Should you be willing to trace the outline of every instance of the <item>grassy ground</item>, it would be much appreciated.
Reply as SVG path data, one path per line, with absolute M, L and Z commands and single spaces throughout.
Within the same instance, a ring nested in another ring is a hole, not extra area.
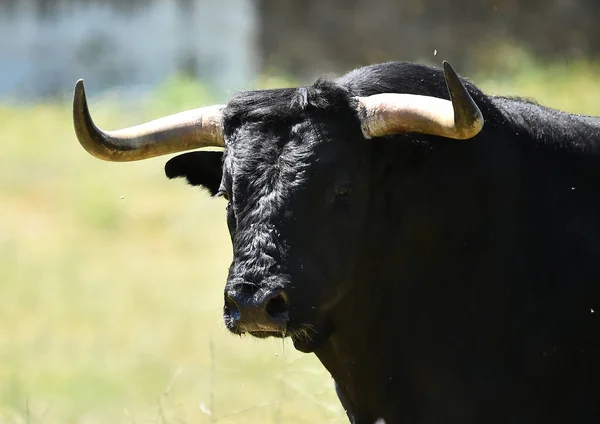
M 276 423 L 346 423 L 328 375 L 313 356 L 297 353 L 289 342 L 240 339 L 225 332 L 221 317 L 222 292 L 231 252 L 224 219 L 224 203 L 180 182 L 168 182 L 163 175 L 164 157 L 125 165 L 96 160 L 81 149 L 73 134 L 68 104 L 42 104 L 28 107 L 0 106 L 0 423 Z M 532 96 L 545 104 L 581 113 L 600 114 L 599 66 L 587 64 L 540 66 L 523 60 L 523 66 L 508 70 L 509 76 L 486 78 L 474 75 L 474 82 L 491 92 Z M 190 82 L 172 81 L 163 86 L 142 110 L 108 100 L 94 99 L 90 107 L 99 125 L 109 129 L 208 103 L 214 99 L 201 87 Z

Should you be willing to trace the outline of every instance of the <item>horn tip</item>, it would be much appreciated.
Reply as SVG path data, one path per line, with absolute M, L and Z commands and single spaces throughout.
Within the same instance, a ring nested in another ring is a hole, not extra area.
M 448 61 L 444 60 L 442 63 L 444 72 L 446 76 L 450 75 L 453 77 L 458 78 L 456 72 L 452 66 Z
M 76 82 L 74 92 L 74 97 L 77 99 L 83 97 L 84 101 L 85 99 L 85 95 L 84 80 L 79 78 Z

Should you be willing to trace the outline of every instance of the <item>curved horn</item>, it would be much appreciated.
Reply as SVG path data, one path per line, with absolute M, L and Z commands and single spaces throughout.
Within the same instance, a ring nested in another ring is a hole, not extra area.
M 481 132 L 484 122 L 482 114 L 450 64 L 444 60 L 443 65 L 446 83 L 451 100 L 447 100 L 433 97 L 409 94 L 386 93 L 363 97 L 357 97 L 359 116 L 365 138 L 412 132 L 441 136 L 456 139 L 469 139 Z
M 120 162 L 140 160 L 167 154 L 204 147 L 213 146 L 224 147 L 222 124 L 222 110 L 225 105 L 215 105 L 191 110 L 168 116 L 129 128 L 113 131 L 103 131 L 94 124 L 89 112 L 84 88 L 83 80 L 78 80 L 75 87 L 73 105 L 73 119 L 75 132 L 80 143 L 86 151 L 97 158 L 109 161 Z

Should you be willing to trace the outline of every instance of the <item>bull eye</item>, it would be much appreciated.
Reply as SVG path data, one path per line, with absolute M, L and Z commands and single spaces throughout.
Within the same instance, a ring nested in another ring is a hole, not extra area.
M 229 195 L 226 190 L 222 189 L 221 189 L 216 193 L 216 197 L 221 197 L 228 201 L 229 201 Z
M 338 186 L 334 188 L 334 194 L 337 196 L 346 196 L 350 194 L 351 192 L 351 188 L 346 186 Z

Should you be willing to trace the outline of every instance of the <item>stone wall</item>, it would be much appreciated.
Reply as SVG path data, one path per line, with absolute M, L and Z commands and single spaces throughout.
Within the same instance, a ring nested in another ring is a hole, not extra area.
M 256 15 L 253 2 L 245 0 L 52 0 L 0 0 L 0 97 L 13 97 L 34 98 L 70 95 L 77 78 L 84 78 L 88 89 L 93 92 L 116 88 L 138 92 L 158 84 L 176 72 L 187 72 L 225 92 L 245 87 L 255 78 L 259 65 L 256 53 Z

